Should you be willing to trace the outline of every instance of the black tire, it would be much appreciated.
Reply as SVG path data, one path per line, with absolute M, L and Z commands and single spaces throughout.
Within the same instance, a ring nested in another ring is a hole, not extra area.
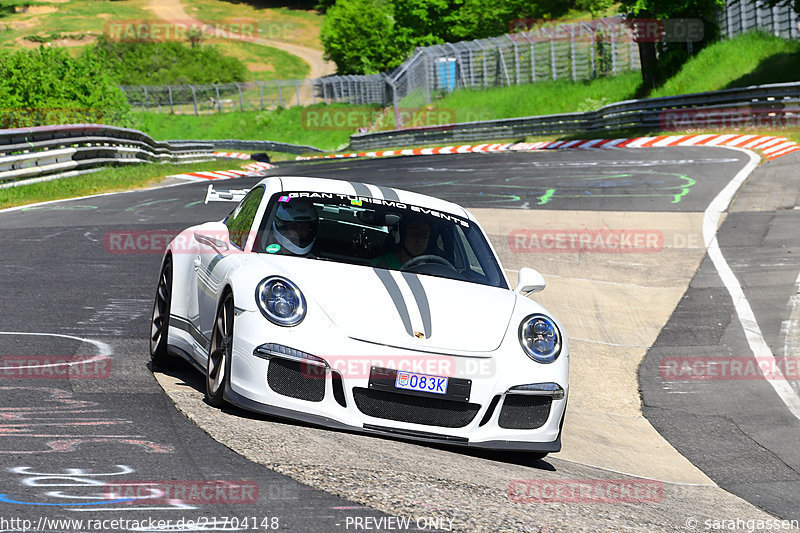
M 150 338 L 150 353 L 152 364 L 159 366 L 168 366 L 173 362 L 174 358 L 168 354 L 167 345 L 171 304 L 172 282 L 172 264 L 171 257 L 166 257 L 160 273 L 151 319 Z
M 224 393 L 229 380 L 231 362 L 233 335 L 233 324 L 234 312 L 233 295 L 228 291 L 220 302 L 214 323 L 206 368 L 206 402 L 211 406 L 219 407 L 224 404 Z

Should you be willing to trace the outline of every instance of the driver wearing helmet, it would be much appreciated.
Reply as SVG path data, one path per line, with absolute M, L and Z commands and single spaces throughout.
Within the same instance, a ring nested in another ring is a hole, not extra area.
M 308 255 L 315 243 L 317 236 L 317 228 L 319 219 L 314 205 L 310 202 L 302 200 L 293 200 L 289 202 L 280 203 L 273 220 L 272 231 L 275 241 L 283 248 L 295 255 Z
M 374 259 L 371 264 L 380 268 L 399 269 L 406 263 L 415 257 L 425 254 L 428 247 L 431 235 L 431 228 L 428 222 L 420 218 L 409 218 L 406 216 L 400 221 L 400 242 L 395 249 Z

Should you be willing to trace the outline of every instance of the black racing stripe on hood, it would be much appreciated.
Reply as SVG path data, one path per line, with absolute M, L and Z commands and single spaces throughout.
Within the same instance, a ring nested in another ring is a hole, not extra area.
M 399 197 L 395 191 L 389 188 L 381 186 L 377 186 L 377 187 L 383 196 L 385 200 L 394 201 L 399 201 Z
M 368 197 L 372 197 L 372 193 L 366 185 L 362 183 L 353 182 L 349 182 L 353 187 L 355 191 L 356 195 L 361 196 Z
M 417 275 L 409 272 L 402 272 L 402 275 L 412 292 L 419 310 L 423 323 L 425 338 L 430 338 L 432 331 L 432 322 L 430 306 L 423 286 Z
M 389 271 L 384 269 L 374 268 L 373 270 L 383 284 L 390 296 L 398 312 L 407 332 L 410 336 L 414 336 L 409 312 L 399 287 Z

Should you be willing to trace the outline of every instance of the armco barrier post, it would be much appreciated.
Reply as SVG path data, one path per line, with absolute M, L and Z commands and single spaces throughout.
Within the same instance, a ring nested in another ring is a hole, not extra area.
M 199 115 L 198 111 L 198 107 L 195 88 L 190 84 L 187 86 L 191 89 L 192 93 L 192 99 L 194 110 L 195 117 Z
M 240 111 L 244 111 L 243 102 L 243 98 L 241 85 L 237 82 L 233 84 L 237 87 L 239 96 L 240 107 Z
M 257 81 L 254 83 L 256 83 L 259 89 L 260 103 L 260 110 L 264 111 L 264 103 L 263 86 L 261 82 Z
M 392 98 L 395 120 L 395 129 L 402 129 L 402 118 L 399 112 L 399 105 L 396 92 L 396 86 L 389 76 L 384 74 L 386 82 L 389 86 L 391 90 L 392 94 Z

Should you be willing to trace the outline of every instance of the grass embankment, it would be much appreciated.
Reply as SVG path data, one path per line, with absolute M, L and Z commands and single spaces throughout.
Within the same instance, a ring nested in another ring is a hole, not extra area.
M 164 176 L 202 170 L 227 170 L 240 167 L 243 161 L 225 160 L 204 163 L 182 164 L 147 164 L 132 166 L 108 168 L 94 173 L 56 180 L 3 189 L 0 189 L 0 209 L 44 201 L 85 196 L 102 193 L 144 188 L 156 185 Z
M 669 80 L 662 86 L 651 92 L 650 97 L 667 96 L 775 83 L 791 82 L 800 80 L 800 42 L 786 40 L 763 33 L 751 33 L 742 35 L 736 38 L 715 43 L 702 51 L 686 63 L 679 73 Z
M 497 88 L 484 91 L 463 90 L 454 92 L 425 106 L 432 117 L 447 117 L 450 121 L 461 122 L 595 110 L 607 104 L 633 98 L 641 81 L 639 72 L 628 72 L 618 76 L 577 83 L 560 81 Z M 712 45 L 690 60 L 678 74 L 661 87 L 653 91 L 650 96 L 665 96 L 747 86 L 800 80 L 800 43 L 785 40 L 761 33 L 748 34 Z M 302 119 L 303 111 L 297 108 L 272 112 L 221 114 L 214 119 L 183 116 L 140 116 L 136 124 L 156 138 L 218 138 L 265 139 L 311 145 L 330 150 L 345 144 L 355 129 L 332 131 L 315 128 Z M 722 130 L 718 128 L 709 132 L 760 133 L 782 136 L 799 141 L 800 133 L 795 129 Z M 393 128 L 392 109 L 382 112 L 383 125 L 373 129 L 384 130 Z M 604 135 L 654 135 L 660 133 L 646 130 L 629 130 L 622 132 L 608 132 Z M 336 104 L 339 114 L 349 109 L 356 113 L 364 107 Z M 405 126 L 431 125 L 420 123 Z
M 304 79 L 309 75 L 310 66 L 299 57 L 280 49 L 248 42 L 224 41 L 216 45 L 223 54 L 240 60 L 247 69 L 245 81 L 260 81 L 276 79 L 286 80 L 291 79 Z
M 236 19 L 255 22 L 258 28 L 258 37 L 263 39 L 281 41 L 321 50 L 320 30 L 324 19 L 323 15 L 314 10 L 295 7 L 264 7 L 261 3 L 233 2 L 214 0 L 183 0 L 182 2 L 188 14 L 194 18 L 213 23 L 222 23 Z
M 648 97 L 669 96 L 753 85 L 787 82 L 800 80 L 800 42 L 788 41 L 763 33 L 751 33 L 713 44 L 688 61 L 681 71 L 663 85 L 650 93 Z M 465 116 L 471 110 L 473 115 L 481 114 L 488 119 L 505 118 L 592 110 L 607 104 L 633 98 L 641 82 L 641 74 L 637 71 L 622 74 L 618 76 L 576 83 L 566 81 L 546 82 L 481 91 L 458 91 L 432 103 L 434 109 L 453 109 Z
M 24 47 L 33 48 L 45 43 L 69 48 L 71 54 L 77 55 L 101 35 L 118 33 L 128 26 L 142 22 L 157 22 L 158 18 L 148 7 L 151 0 L 127 0 L 123 2 L 108 0 L 69 0 L 54 2 L 38 2 L 34 0 L 9 0 L 0 7 L 0 46 L 6 50 Z M 221 26 L 233 23 L 244 24 L 247 29 L 243 36 L 247 38 L 264 39 L 302 45 L 317 50 L 322 50 L 319 34 L 324 17 L 314 10 L 290 9 L 285 7 L 265 8 L 216 0 L 182 0 L 182 5 L 190 17 Z M 248 69 L 248 80 L 289 79 L 307 77 L 309 70 L 308 64 L 297 56 L 276 48 L 242 40 L 214 39 L 203 42 L 219 46 L 225 54 L 241 60 Z M 189 23 L 184 20 L 174 20 L 173 23 Z
M 202 116 L 143 113 L 134 114 L 135 128 L 146 132 L 155 139 L 163 140 L 178 139 L 197 139 L 201 140 L 232 139 L 265 140 L 308 145 L 328 150 L 341 149 L 349 143 L 349 137 L 354 128 L 347 126 L 349 120 L 358 119 L 372 108 L 365 106 L 352 106 L 345 104 L 318 104 L 313 106 L 254 112 L 230 112 Z

